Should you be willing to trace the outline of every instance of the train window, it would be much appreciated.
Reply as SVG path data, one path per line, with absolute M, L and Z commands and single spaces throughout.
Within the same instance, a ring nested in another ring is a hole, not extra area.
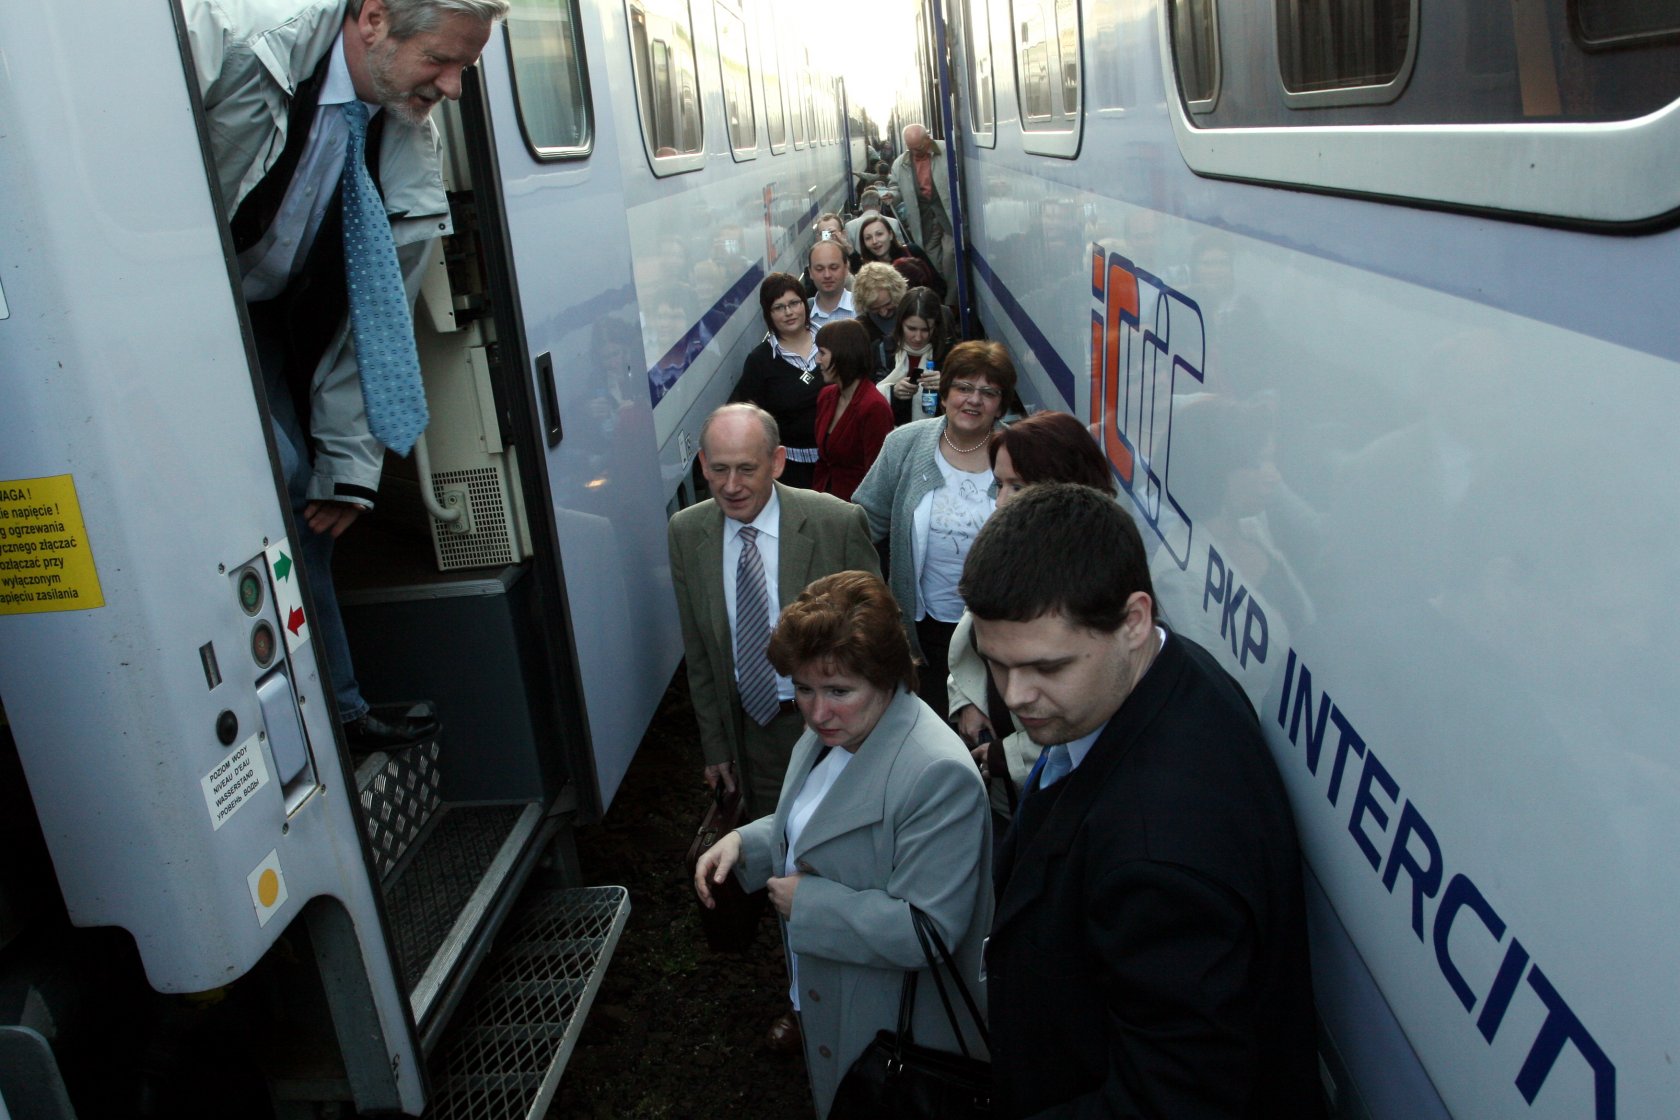
M 966 91 L 969 111 L 970 131 L 976 143 L 985 147 L 995 147 L 995 90 L 992 71 L 992 46 L 991 42 L 989 0 L 963 0 L 959 23 L 966 66 L 964 71 L 969 77 L 969 85 Z
M 754 158 L 757 147 L 757 125 L 752 96 L 745 22 L 739 14 L 719 4 L 714 6 L 718 39 L 718 52 L 727 125 L 733 155 L 738 161 Z
M 1216 0 L 1172 0 L 1169 10 L 1181 93 L 1188 108 L 1194 113 L 1210 113 L 1217 104 L 1220 82 Z
M 773 12 L 770 5 L 764 3 L 758 10 L 760 36 L 759 52 L 761 83 L 766 112 L 766 129 L 772 154 L 785 152 L 787 144 L 787 118 L 783 95 Z
M 1015 38 L 1015 66 L 1021 125 L 1026 151 L 1071 158 L 1078 154 L 1081 118 L 1081 34 L 1078 0 L 1012 0 L 1011 12 Z
M 1672 172 L 1672 154 L 1680 145 L 1680 26 L 1672 5 L 1649 0 L 1566 0 L 1513 4 L 1508 0 L 1275 0 L 1273 5 L 1226 4 L 1217 8 L 1217 34 L 1203 47 L 1196 0 L 1172 0 L 1171 17 L 1160 32 L 1169 112 L 1183 158 L 1200 174 L 1578 223 L 1631 223 L 1680 214 L 1680 179 Z M 1206 50 L 1218 57 L 1213 103 L 1197 104 L 1206 87 Z M 1277 54 L 1219 47 L 1267 40 L 1277 42 Z
M 576 9 L 573 0 L 515 0 L 504 23 L 520 127 L 532 154 L 542 160 L 581 158 L 589 153 L 592 141 L 591 110 Z
M 1576 37 L 1584 43 L 1595 47 L 1650 42 L 1680 35 L 1680 10 L 1671 3 L 1664 3 L 1659 0 L 1570 0 L 1569 17 Z
M 698 169 L 703 163 L 703 133 L 698 76 L 690 14 L 685 0 L 628 0 L 633 65 L 644 143 L 655 174 L 660 176 Z
M 1399 95 L 1416 52 L 1417 0 L 1276 0 L 1275 21 L 1280 75 L 1288 99 L 1298 105 L 1387 103 Z

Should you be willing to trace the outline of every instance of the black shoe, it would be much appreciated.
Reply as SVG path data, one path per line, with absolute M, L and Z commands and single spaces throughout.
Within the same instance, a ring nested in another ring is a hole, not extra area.
M 384 710 L 377 713 L 370 711 L 343 725 L 350 753 L 358 756 L 404 749 L 436 737 L 440 729 L 439 721 L 430 714 L 429 705 L 401 711 Z

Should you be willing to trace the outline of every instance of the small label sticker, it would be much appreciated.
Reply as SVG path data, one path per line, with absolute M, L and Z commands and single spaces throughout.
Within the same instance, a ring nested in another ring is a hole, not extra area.
M 248 885 L 260 927 L 264 926 L 284 904 L 289 896 L 276 849 L 271 851 L 248 876 Z
M 68 474 L 0 482 L 0 615 L 93 609 L 104 606 L 98 575 L 87 537 L 72 476 Z
M 253 734 L 200 780 L 214 830 L 218 830 L 256 793 L 271 779 L 257 735 Z
M 309 627 L 302 603 L 302 597 L 295 553 L 288 541 L 282 540 L 269 546 L 266 552 L 279 622 L 285 633 L 288 653 L 309 640 Z

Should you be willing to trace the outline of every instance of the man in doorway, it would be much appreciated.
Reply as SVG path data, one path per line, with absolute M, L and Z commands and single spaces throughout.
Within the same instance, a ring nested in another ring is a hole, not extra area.
M 838 236 L 825 232 L 813 244 L 808 254 L 807 269 L 809 277 L 817 291 L 810 304 L 809 321 L 811 326 L 819 329 L 827 323 L 857 317 L 852 295 L 845 285 L 849 274 L 847 257 Z
M 1243 1120 L 1322 1117 L 1298 842 L 1282 782 L 1245 694 L 1204 649 L 1157 623 L 1147 558 L 1135 523 L 1111 497 L 1082 485 L 1046 484 L 1030 488 L 987 521 L 971 549 L 959 589 L 974 617 L 974 639 L 1007 705 L 1042 752 L 994 870 L 998 904 L 986 955 L 996 1102 L 1001 1117 L 1149 1116 Z
M 944 277 L 953 301 L 957 290 L 954 261 L 954 246 L 943 152 L 924 125 L 916 123 L 906 126 L 903 132 L 904 150 L 894 162 L 891 174 L 893 188 L 900 201 L 900 215 L 915 242 L 925 251 Z
M 406 455 L 428 421 L 410 317 L 430 243 L 452 229 L 431 110 L 444 98 L 460 98 L 464 68 L 476 62 L 496 21 L 506 15 L 507 0 L 182 0 L 219 188 L 229 220 L 281 462 L 301 540 L 294 542 L 307 573 L 337 707 L 352 752 L 402 747 L 437 734 L 436 720 L 397 710 L 371 711 L 357 684 L 330 574 L 333 543 L 374 502 L 386 447 Z

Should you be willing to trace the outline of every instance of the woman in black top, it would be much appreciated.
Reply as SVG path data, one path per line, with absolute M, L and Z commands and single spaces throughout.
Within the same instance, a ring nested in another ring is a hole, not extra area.
M 891 264 L 902 257 L 909 257 L 925 265 L 929 275 L 930 285 L 943 300 L 947 293 L 945 280 L 924 250 L 918 246 L 905 244 L 895 237 L 889 224 L 878 214 L 866 219 L 858 230 L 858 242 L 853 255 L 852 270 L 855 275 L 863 265 L 871 263 Z
M 780 482 L 810 489 L 818 456 L 815 432 L 817 405 L 823 381 L 818 371 L 815 332 L 809 324 L 807 301 L 798 278 L 776 271 L 762 281 L 759 296 L 767 331 L 764 341 L 748 354 L 731 401 L 751 401 L 775 417 L 788 458 Z

